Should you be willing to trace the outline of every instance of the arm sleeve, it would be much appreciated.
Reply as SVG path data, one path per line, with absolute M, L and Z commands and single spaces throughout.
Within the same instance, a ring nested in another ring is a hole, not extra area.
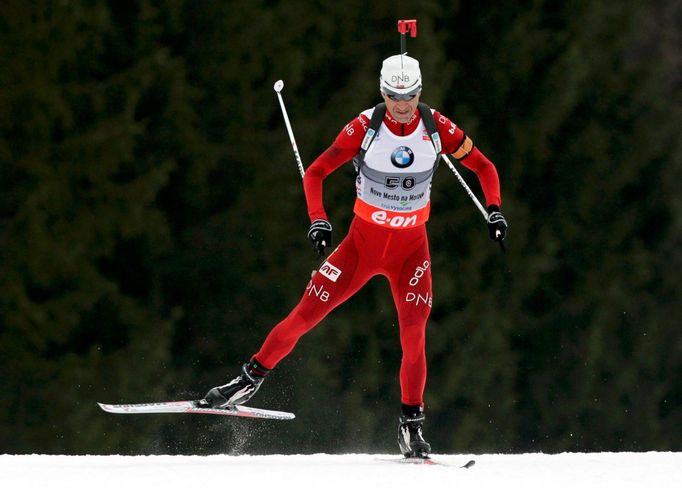
M 459 162 L 476 174 L 486 199 L 486 206 L 494 205 L 501 206 L 501 196 L 499 179 L 497 171 L 493 163 L 474 145 L 467 155 L 459 159 Z M 446 117 L 436 111 L 434 114 L 438 131 L 441 138 L 443 148 L 441 153 L 455 153 L 465 141 L 466 137 L 464 131 Z
M 368 126 L 369 120 L 363 115 L 361 115 L 346 125 L 336 138 L 333 144 L 322 153 L 308 168 L 303 179 L 303 183 L 309 217 L 311 222 L 317 219 L 328 219 L 323 203 L 323 180 L 330 174 L 355 156 L 358 152 Z

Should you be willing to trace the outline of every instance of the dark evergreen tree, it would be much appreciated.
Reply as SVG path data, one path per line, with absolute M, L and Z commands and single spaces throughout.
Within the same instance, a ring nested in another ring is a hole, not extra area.
M 419 37 L 408 40 L 408 51 L 422 62 L 424 101 L 454 119 L 497 166 L 501 178 L 504 212 L 511 223 L 506 256 L 488 241 L 483 219 L 444 165 L 435 178 L 430 229 L 435 295 L 427 342 L 430 370 L 426 396 L 429 438 L 439 451 L 679 449 L 682 364 L 678 264 L 682 264 L 682 204 L 676 184 L 682 173 L 679 72 L 681 8 L 673 0 L 609 2 L 402 2 L 346 3 L 273 2 L 103 1 L 91 2 L 3 2 L 0 6 L 0 331 L 0 451 L 5 452 L 124 453 L 302 452 L 394 449 L 397 412 L 399 348 L 395 310 L 386 281 L 378 277 L 307 335 L 269 378 L 254 403 L 292 409 L 307 422 L 273 423 L 173 417 L 117 418 L 98 412 L 94 401 L 132 401 L 197 396 L 234 373 L 297 302 L 316 262 L 306 238 L 308 220 L 300 180 L 272 87 L 277 79 L 285 80 L 284 95 L 305 167 L 323 151 L 350 118 L 378 102 L 378 69 L 383 58 L 398 51 L 397 18 L 418 18 Z M 352 218 L 354 170 L 349 164 L 325 180 L 325 201 L 339 241 Z M 475 175 L 459 167 L 479 196 Z
M 182 64 L 162 42 L 161 33 L 168 34 L 171 12 L 162 13 L 149 3 L 7 2 L 2 5 L 2 113 L 0 121 L 2 148 L 0 259 L 1 319 L 0 342 L 3 388 L 0 397 L 3 452 L 95 452 L 154 444 L 154 423 L 118 424 L 100 414 L 94 401 L 125 401 L 162 396 L 167 382 L 173 318 L 159 293 L 159 264 L 171 245 L 167 218 L 156 205 L 157 196 L 186 155 L 199 156 L 192 148 L 192 112 Z

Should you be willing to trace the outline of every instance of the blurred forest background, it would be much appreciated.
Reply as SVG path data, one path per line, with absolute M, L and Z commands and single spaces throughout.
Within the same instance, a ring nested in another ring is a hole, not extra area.
M 114 416 L 100 412 L 95 401 L 128 403 L 197 397 L 231 377 L 258 348 L 268 331 L 297 303 L 317 262 L 306 237 L 309 226 L 301 183 L 272 84 L 279 78 L 305 166 L 324 150 L 348 121 L 377 102 L 380 60 L 399 51 L 398 18 L 417 18 L 418 38 L 408 40 L 408 52 L 421 61 L 425 100 L 464 128 L 500 171 L 504 213 L 510 224 L 506 255 L 488 240 L 486 224 L 452 174 L 442 167 L 435 180 L 430 230 L 435 299 L 428 331 L 427 437 L 438 453 L 682 449 L 682 111 L 682 3 L 676 0 L 481 1 L 363 2 L 128 0 L 1 1 L 0 6 L 0 452 L 78 454 L 396 452 L 399 348 L 396 315 L 386 279 L 377 278 L 304 338 L 272 374 L 251 405 L 296 411 L 295 422 L 170 416 Z M 325 200 L 338 243 L 352 219 L 354 169 L 348 164 L 325 181 Z M 471 186 L 481 195 L 475 175 L 459 167 Z

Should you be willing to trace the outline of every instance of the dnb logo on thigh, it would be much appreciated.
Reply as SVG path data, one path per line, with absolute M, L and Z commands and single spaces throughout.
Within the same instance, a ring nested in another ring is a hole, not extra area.
M 419 306 L 421 304 L 427 305 L 430 308 L 432 308 L 432 303 L 433 297 L 428 292 L 423 295 L 419 293 L 408 292 L 405 297 L 405 301 L 409 303 L 414 303 L 415 306 Z

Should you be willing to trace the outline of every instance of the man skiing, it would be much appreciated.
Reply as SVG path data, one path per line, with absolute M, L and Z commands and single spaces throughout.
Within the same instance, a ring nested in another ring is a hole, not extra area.
M 402 359 L 400 367 L 401 411 L 399 418 L 399 446 L 405 457 L 428 457 L 431 447 L 423 438 L 424 407 L 423 396 L 426 380 L 425 329 L 432 305 L 431 264 L 425 223 L 429 217 L 431 181 L 441 154 L 451 154 L 465 166 L 475 172 L 485 195 L 489 215 L 488 224 L 491 239 L 501 241 L 506 237 L 507 224 L 499 209 L 501 203 L 499 181 L 495 166 L 475 147 L 471 139 L 448 118 L 418 102 L 423 86 L 418 60 L 403 54 L 389 57 L 383 61 L 380 77 L 380 92 L 385 104 L 365 111 L 345 126 L 332 145 L 315 160 L 305 173 L 304 186 L 309 217 L 312 223 L 308 235 L 315 251 L 322 257 L 332 242 L 332 227 L 323 206 L 323 180 L 347 161 L 354 160 L 357 169 L 355 215 L 346 237 L 321 265 L 308 284 L 301 300 L 288 316 L 271 330 L 259 351 L 243 366 L 239 375 L 227 384 L 213 388 L 205 396 L 204 405 L 217 408 L 246 403 L 256 392 L 268 373 L 293 349 L 299 338 L 318 324 L 328 313 L 353 295 L 373 276 L 380 274 L 388 278 L 398 315 Z

